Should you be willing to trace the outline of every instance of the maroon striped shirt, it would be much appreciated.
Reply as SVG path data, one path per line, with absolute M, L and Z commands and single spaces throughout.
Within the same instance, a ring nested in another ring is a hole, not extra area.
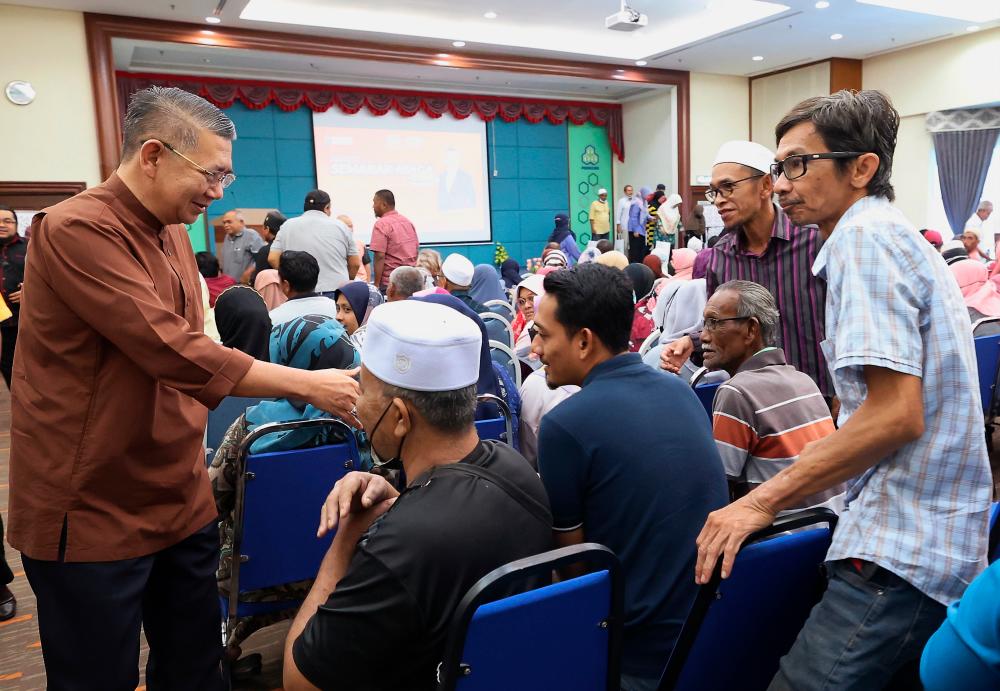
M 812 274 L 812 265 L 824 241 L 816 226 L 800 227 L 792 224 L 780 208 L 775 204 L 775 217 L 770 241 L 762 254 L 752 254 L 746 250 L 742 226 L 730 229 L 718 240 L 709 261 L 706 278 L 708 297 L 723 283 L 732 280 L 746 280 L 766 286 L 775 298 L 780 314 L 779 346 L 784 350 L 789 363 L 812 378 L 825 396 L 833 396 L 834 392 L 820 345 L 824 339 L 826 283 Z

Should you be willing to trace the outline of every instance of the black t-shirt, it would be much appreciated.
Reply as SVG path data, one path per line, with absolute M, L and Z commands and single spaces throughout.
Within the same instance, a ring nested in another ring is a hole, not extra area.
M 485 441 L 459 463 L 437 467 L 416 479 L 402 494 L 389 511 L 373 523 L 359 542 L 346 574 L 293 645 L 294 662 L 306 678 L 322 689 L 374 690 L 397 689 L 411 691 L 436 688 L 436 673 L 454 610 L 469 588 L 483 575 L 511 561 L 551 549 L 551 516 L 542 482 L 524 458 L 504 443 Z M 529 509 L 497 485 L 461 469 L 461 465 L 476 466 L 501 477 L 520 492 Z

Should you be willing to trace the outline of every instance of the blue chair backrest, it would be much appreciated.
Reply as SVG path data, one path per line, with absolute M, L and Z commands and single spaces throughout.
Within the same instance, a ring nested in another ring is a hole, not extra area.
M 515 316 L 513 307 L 505 301 L 495 300 L 491 300 L 483 304 L 491 311 L 505 317 L 508 321 L 512 322 Z
M 701 589 L 665 671 L 659 688 L 689 690 L 718 689 L 765 690 L 777 671 L 780 658 L 788 652 L 813 607 L 821 598 L 826 582 L 822 567 L 832 536 L 831 527 L 822 526 L 750 542 L 738 552 L 732 574 L 724 581 L 717 576 Z M 797 525 L 809 525 L 821 521 L 836 522 L 836 515 L 825 509 L 803 511 Z M 789 529 L 797 524 L 788 522 Z M 795 519 L 795 515 L 782 518 Z
M 1000 361 L 1000 334 L 977 337 L 974 340 L 977 363 L 978 379 L 984 414 L 988 415 L 991 407 L 998 365 Z
M 480 440 L 494 440 L 507 442 L 506 435 L 506 421 L 504 417 L 494 418 L 495 419 L 478 420 L 474 423 Z
M 608 670 L 609 629 L 600 625 L 610 617 L 611 577 L 609 571 L 603 570 L 479 606 L 467 631 L 462 661 L 472 671 L 459 679 L 456 688 L 460 691 L 518 691 L 563 689 L 605 691 Z
M 215 409 L 209 411 L 208 416 L 206 446 L 214 451 L 219 448 L 226 432 L 235 420 L 246 411 L 248 407 L 256 405 L 265 399 L 258 398 L 238 397 L 229 396 L 223 399 Z
M 492 340 L 500 342 L 512 348 L 513 346 L 512 334 L 505 323 L 497 319 L 484 319 L 484 324 L 486 328 L 488 336 L 488 340 Z
M 700 384 L 694 387 L 694 391 L 700 401 L 707 412 L 708 416 L 711 418 L 713 414 L 713 408 L 714 396 L 721 383 L 717 382 L 716 383 Z
M 618 666 L 622 620 L 622 583 L 617 560 L 607 547 L 583 543 L 514 562 L 487 574 L 468 592 L 456 610 L 440 670 L 441 691 L 551 691 L 557 688 L 577 691 L 604 691 L 621 688 Z M 549 579 L 553 568 L 583 559 L 598 567 L 586 575 L 498 599 L 497 592 L 510 591 L 513 585 L 530 577 Z
M 359 454 L 352 437 L 347 443 L 305 449 L 248 455 L 246 467 L 248 478 L 245 484 L 243 503 L 243 525 L 239 553 L 246 558 L 239 566 L 239 588 L 241 592 L 313 578 L 332 540 L 332 535 L 316 539 L 320 510 L 334 484 L 347 473 L 358 468 Z

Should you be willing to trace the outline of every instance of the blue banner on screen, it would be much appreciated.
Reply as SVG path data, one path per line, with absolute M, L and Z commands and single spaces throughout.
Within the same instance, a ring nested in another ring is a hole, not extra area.
M 375 117 L 364 111 L 350 115 L 331 109 L 323 113 L 313 113 L 313 122 L 318 186 L 331 195 L 334 215 L 345 213 L 352 219 L 357 237 L 368 240 L 374 220 L 372 201 L 374 192 L 382 188 L 392 190 L 396 199 L 396 209 L 415 224 L 421 244 L 491 242 L 485 122 L 473 117 L 458 121 L 448 115 L 435 119 L 420 113 L 411 117 L 403 117 L 394 112 Z

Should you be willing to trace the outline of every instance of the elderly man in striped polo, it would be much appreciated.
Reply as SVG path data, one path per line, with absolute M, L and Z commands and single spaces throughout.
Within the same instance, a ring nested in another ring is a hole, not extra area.
M 817 385 L 811 378 L 787 364 L 784 351 L 775 346 L 780 313 L 768 289 L 756 283 L 737 280 L 720 285 L 704 309 L 704 329 L 701 336 L 705 367 L 727 371 L 732 378 L 718 388 L 713 407 L 713 432 L 734 498 L 765 482 L 796 461 L 805 445 L 829 435 L 835 428 L 829 410 Z M 845 485 L 841 483 L 806 498 L 793 508 L 824 506 L 839 512 L 843 509 Z

